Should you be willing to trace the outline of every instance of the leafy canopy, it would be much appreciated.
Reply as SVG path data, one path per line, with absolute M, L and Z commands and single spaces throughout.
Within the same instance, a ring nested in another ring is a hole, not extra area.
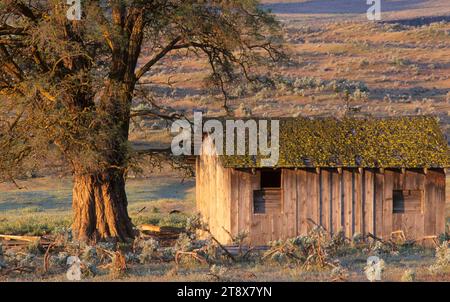
M 82 1 L 82 21 L 71 21 L 66 18 L 68 6 L 61 0 L 35 1 L 13 0 L 2 0 L 0 9 L 0 179 L 10 179 L 47 154 L 61 154 L 70 164 L 73 171 L 82 172 L 112 168 L 125 169 L 130 161 L 130 150 L 128 142 L 128 132 L 131 109 L 137 83 L 167 56 L 178 53 L 185 55 L 193 54 L 204 58 L 211 68 L 210 80 L 227 100 L 227 88 L 239 79 L 255 80 L 252 75 L 256 67 L 270 60 L 276 61 L 282 58 L 280 28 L 273 16 L 262 10 L 257 0 L 138 0 Z M 146 111 L 149 115 L 164 117 L 153 105 L 154 110 Z

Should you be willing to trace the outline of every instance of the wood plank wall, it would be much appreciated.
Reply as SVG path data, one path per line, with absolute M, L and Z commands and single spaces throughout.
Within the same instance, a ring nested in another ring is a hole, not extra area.
M 206 162 L 198 161 L 197 166 L 197 200 L 200 212 L 206 215 L 212 231 L 218 239 L 225 243 L 230 243 L 230 237 L 223 231 L 224 227 L 234 235 L 240 232 L 249 232 L 249 245 L 264 245 L 273 240 L 283 239 L 306 234 L 316 223 L 333 233 L 343 230 L 349 239 L 356 233 L 370 233 L 383 238 L 390 238 L 392 231 L 403 230 L 408 238 L 420 238 L 426 235 L 435 235 L 445 231 L 445 173 L 431 170 L 425 175 L 422 171 L 407 171 L 403 173 L 399 170 L 374 170 L 342 169 L 340 174 L 337 169 L 297 169 L 283 169 L 282 178 L 282 204 L 280 213 L 253 214 L 253 190 L 259 190 L 260 174 L 246 170 L 224 169 L 216 162 Z M 393 214 L 393 190 L 424 190 L 424 211 L 416 214 Z M 204 185 L 209 183 L 209 187 Z
M 238 233 L 238 227 L 231 225 L 231 216 L 236 217 L 243 217 L 242 213 L 237 213 L 237 208 L 238 194 L 241 190 L 239 178 L 231 177 L 232 169 L 223 168 L 216 155 L 204 155 L 196 158 L 196 202 L 197 210 L 201 213 L 204 220 L 208 224 L 211 231 L 217 239 L 222 242 L 228 242 L 231 240 L 228 232 Z M 212 144 L 209 140 L 205 140 L 202 148 L 210 148 Z M 241 187 L 245 189 L 251 190 L 247 187 Z M 248 210 L 248 216 L 251 212 Z

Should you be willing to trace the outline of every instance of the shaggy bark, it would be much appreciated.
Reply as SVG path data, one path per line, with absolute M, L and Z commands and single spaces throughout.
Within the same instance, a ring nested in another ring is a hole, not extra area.
M 73 201 L 74 221 L 72 227 L 73 232 L 76 239 L 84 241 L 94 241 L 104 239 L 115 239 L 121 241 L 126 241 L 134 237 L 134 232 L 132 223 L 127 210 L 127 199 L 125 191 L 125 182 L 123 173 L 111 170 L 100 173 L 78 175 L 74 175 Z

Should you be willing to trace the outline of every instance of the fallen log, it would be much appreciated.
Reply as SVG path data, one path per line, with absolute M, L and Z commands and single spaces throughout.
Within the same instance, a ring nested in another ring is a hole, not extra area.
M 402 240 L 404 242 L 408 241 L 407 240 L 405 235 L 403 231 L 404 230 L 397 230 L 399 231 L 395 231 L 391 232 L 390 239 L 393 240 L 394 240 L 396 236 Z
M 31 244 L 36 244 L 40 245 L 40 246 L 45 249 L 49 247 L 48 246 L 52 244 L 54 242 L 50 238 L 43 236 L 42 237 L 38 236 L 26 236 L 12 235 L 8 235 L 0 234 L 0 241 L 5 247 L 16 248 L 23 248 L 28 246 Z
M 438 247 L 439 245 L 438 236 L 434 235 L 429 235 L 431 236 L 425 236 L 418 240 L 419 241 L 423 243 L 429 240 L 433 243 L 435 247 Z
M 154 233 L 169 234 L 178 234 L 184 232 L 185 230 L 186 229 L 182 228 L 159 226 L 148 224 L 143 224 L 138 227 L 140 229 L 138 230 L 145 231 Z
M 9 241 L 9 240 L 22 241 L 34 243 L 40 241 L 41 237 L 35 236 L 26 236 L 8 235 L 1 235 L 0 233 L 0 239 L 3 239 Z

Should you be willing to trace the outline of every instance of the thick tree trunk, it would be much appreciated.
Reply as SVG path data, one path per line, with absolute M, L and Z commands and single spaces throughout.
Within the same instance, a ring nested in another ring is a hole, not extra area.
M 75 174 L 74 178 L 73 197 L 73 201 L 74 221 L 72 227 L 74 238 L 83 241 L 94 241 L 106 239 L 113 239 L 119 241 L 126 241 L 134 237 L 133 226 L 127 210 L 127 199 L 125 191 L 125 181 L 122 173 L 115 170 L 89 174 Z

